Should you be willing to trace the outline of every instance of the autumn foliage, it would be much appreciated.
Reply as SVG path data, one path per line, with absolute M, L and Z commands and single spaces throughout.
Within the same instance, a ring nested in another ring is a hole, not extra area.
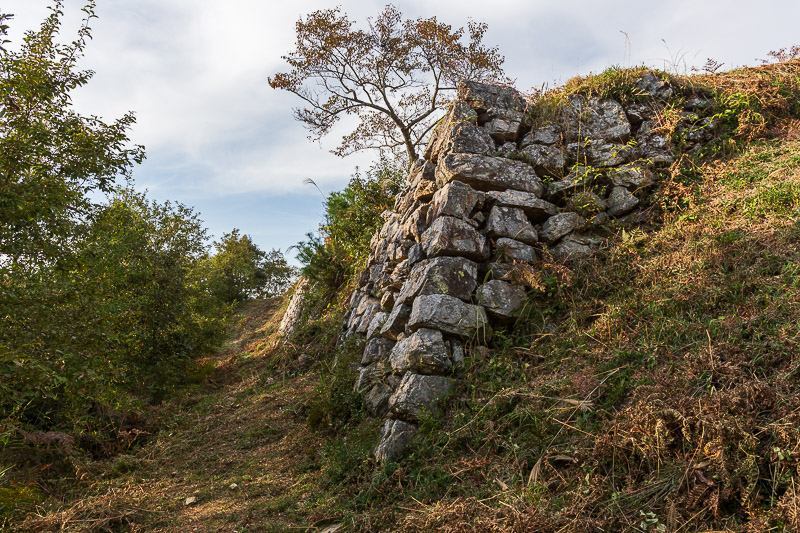
M 377 149 L 403 155 L 411 162 L 418 158 L 417 149 L 431 131 L 441 109 L 461 79 L 487 80 L 503 78 L 501 66 L 504 60 L 495 47 L 487 47 L 482 43 L 487 24 L 470 22 L 467 28 L 454 29 L 435 18 L 405 19 L 397 8 L 389 4 L 377 18 L 368 20 L 366 29 L 361 29 L 338 8 L 315 11 L 296 23 L 296 49 L 283 58 L 292 69 L 287 72 L 278 73 L 269 79 L 271 87 L 291 92 L 302 98 L 304 107 L 295 109 L 295 117 L 309 129 L 311 138 L 316 140 L 329 133 L 338 121 L 349 114 L 358 118 L 358 124 L 353 131 L 346 135 L 334 153 L 341 156 L 367 149 Z

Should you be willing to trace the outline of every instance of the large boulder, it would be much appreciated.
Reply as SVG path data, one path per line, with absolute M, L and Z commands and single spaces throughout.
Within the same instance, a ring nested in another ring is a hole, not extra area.
M 566 133 L 569 142 L 581 142 L 587 139 L 621 142 L 626 142 L 631 133 L 631 127 L 623 108 L 619 103 L 613 100 L 604 100 L 594 97 L 588 98 L 581 95 L 574 94 L 567 97 L 568 102 L 564 108 L 565 120 L 569 127 Z
M 406 259 L 410 248 L 414 243 L 414 241 L 406 239 L 398 239 L 391 243 L 387 246 L 386 253 L 386 260 L 393 263 L 398 263 Z
M 367 271 L 367 277 L 363 284 L 364 290 L 372 296 L 376 297 L 380 294 L 380 289 L 391 275 L 393 269 L 391 264 L 383 261 L 370 267 Z M 384 255 L 384 261 L 386 258 L 384 253 Z
M 470 338 L 477 335 L 481 338 L 490 335 L 486 313 L 481 306 L 466 303 L 457 298 L 447 295 L 435 294 L 418 296 L 414 301 L 408 325 L 409 329 L 413 331 L 423 328 L 436 329 L 463 338 Z
M 552 145 L 531 144 L 519 151 L 521 157 L 534 168 L 535 172 L 543 176 L 554 175 L 561 176 L 566 162 L 563 151 L 560 147 Z
M 486 193 L 487 198 L 494 200 L 496 206 L 518 208 L 524 211 L 527 217 L 533 222 L 540 222 L 553 215 L 557 214 L 559 209 L 555 205 L 540 198 L 538 194 L 511 190 L 499 192 L 490 192 Z
M 422 294 L 447 294 L 465 301 L 469 300 L 477 284 L 477 265 L 472 261 L 459 257 L 437 257 L 416 264 L 396 299 L 400 303 L 405 303 Z
M 537 256 L 532 246 L 510 238 L 498 238 L 496 241 L 496 251 L 497 259 L 501 262 L 505 262 L 512 264 L 515 262 L 533 263 L 537 261 Z
M 410 371 L 422 374 L 444 374 L 450 370 L 453 364 L 441 331 L 424 328 L 420 329 L 396 343 L 390 355 L 389 360 L 394 372 L 400 374 Z
M 462 121 L 452 124 L 448 124 L 445 131 L 442 135 L 438 151 L 433 154 L 437 159 L 449 153 L 490 154 L 495 151 L 495 144 L 492 138 L 486 129 L 477 126 L 469 122 Z
M 550 145 L 561 143 L 561 129 L 555 125 L 547 125 L 532 129 L 529 133 L 524 136 L 519 146 L 524 149 L 528 146 L 535 144 Z
M 591 256 L 597 247 L 601 244 L 602 240 L 596 237 L 587 235 L 582 235 L 577 233 L 573 233 L 561 239 L 551 250 L 554 257 L 559 258 L 569 258 L 573 259 L 580 258 L 585 258 Z
M 452 385 L 448 377 L 436 375 L 424 375 L 407 372 L 403 377 L 397 389 L 389 400 L 389 409 L 400 418 L 416 422 L 423 414 L 436 415 L 441 403 L 451 391 Z
M 510 110 L 524 113 L 527 105 L 525 100 L 520 93 L 513 88 L 475 81 L 463 81 L 458 88 L 458 100 L 465 102 L 473 109 L 489 118 L 495 117 L 503 110 Z
M 504 158 L 470 154 L 450 154 L 439 160 L 436 170 L 436 182 L 441 187 L 454 180 L 466 183 L 478 190 L 484 191 L 503 190 L 511 189 L 528 192 L 541 196 L 543 189 L 541 181 L 531 167 L 525 163 Z
M 496 206 L 492 207 L 486 226 L 486 232 L 488 236 L 492 238 L 503 237 L 511 238 L 527 244 L 535 244 L 538 240 L 537 233 L 522 210 L 518 208 Z
M 409 181 L 411 188 L 417 187 L 422 181 L 429 181 L 435 178 L 434 177 L 435 165 L 424 159 L 419 159 L 412 164 L 409 173 Z
M 414 200 L 422 202 L 426 202 L 430 201 L 437 189 L 435 178 L 430 180 L 421 180 L 418 185 L 414 189 Z
M 454 142 L 453 135 L 455 127 L 465 123 L 477 127 L 477 121 L 478 117 L 477 112 L 470 107 L 467 103 L 459 100 L 454 100 L 448 107 L 444 117 L 440 121 L 434 130 L 429 141 L 423 156 L 425 160 L 429 161 L 435 164 L 438 160 L 440 154 L 445 154 L 452 150 Z
M 520 93 L 511 88 L 471 81 L 465 81 L 459 87 L 459 99 L 464 101 L 478 112 L 478 119 L 484 129 L 493 139 L 499 143 L 516 140 L 522 124 L 525 120 L 525 112 L 527 105 Z
M 368 365 L 374 362 L 379 361 L 387 360 L 390 353 L 395 344 L 393 340 L 381 337 L 375 337 L 367 342 L 362 356 L 361 365 Z
M 479 193 L 464 183 L 457 181 L 448 183 L 434 194 L 429 211 L 429 221 L 432 221 L 441 216 L 452 216 L 466 221 L 470 221 L 470 216 L 480 198 Z
M 644 120 L 648 120 L 658 113 L 658 107 L 652 102 L 639 102 L 627 105 L 625 109 L 626 114 L 631 124 L 632 128 L 638 128 Z
M 513 285 L 507 282 L 499 280 L 490 280 L 483 284 L 477 291 L 477 299 L 479 304 L 483 305 L 488 312 L 498 318 L 505 319 L 517 316 L 524 305 L 527 298 L 525 289 L 521 286 L 517 285 Z
M 576 213 L 570 212 L 561 213 L 549 218 L 543 225 L 539 235 L 543 242 L 553 243 L 564 236 L 570 233 L 577 228 L 586 223 L 585 219 Z
M 479 261 L 485 260 L 489 254 L 489 248 L 485 237 L 479 233 L 465 221 L 449 216 L 442 216 L 435 220 L 422 236 L 421 242 L 423 249 L 428 257 L 447 256 L 459 256 Z
M 626 214 L 633 210 L 639 203 L 639 199 L 624 187 L 618 187 L 613 188 L 608 200 L 608 213 L 613 216 L 618 217 Z
M 405 449 L 409 443 L 417 433 L 418 429 L 415 425 L 399 420 L 394 420 L 390 419 L 385 421 L 384 425 L 382 429 L 380 442 L 374 453 L 376 460 L 380 463 L 393 462 L 398 460 L 402 456 Z
M 516 141 L 523 121 L 525 117 L 523 113 L 512 110 L 500 110 L 495 117 L 487 121 L 484 125 L 484 131 L 490 135 L 492 139 L 499 143 Z

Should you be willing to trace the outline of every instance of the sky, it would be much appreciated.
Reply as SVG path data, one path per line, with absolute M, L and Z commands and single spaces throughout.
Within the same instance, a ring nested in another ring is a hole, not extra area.
M 145 145 L 147 160 L 133 171 L 135 188 L 160 201 L 173 200 L 195 208 L 215 239 L 237 227 L 265 250 L 277 248 L 285 252 L 317 227 L 322 219 L 324 195 L 344 188 L 356 167 L 367 168 L 376 156 L 366 152 L 341 159 L 330 153 L 347 129 L 338 129 L 320 143 L 310 142 L 302 125 L 293 119 L 292 108 L 301 104 L 295 95 L 268 87 L 267 77 L 287 69 L 281 57 L 293 49 L 295 22 L 312 11 L 338 5 L 352 20 L 363 21 L 380 13 L 386 3 L 366 0 L 268 2 L 261 0 L 98 0 L 92 38 L 79 67 L 96 71 L 93 80 L 72 95 L 76 110 L 112 121 L 128 111 L 136 112 L 137 122 L 130 132 L 132 143 Z M 470 19 L 489 24 L 483 43 L 497 47 L 505 57 L 504 70 L 520 90 L 557 85 L 574 76 L 599 72 L 613 65 L 630 66 L 642 64 L 681 73 L 703 65 L 708 57 L 724 64 L 723 69 L 756 64 L 772 50 L 800 43 L 800 3 L 796 0 L 716 0 L 628 1 L 566 0 L 420 1 L 394 1 L 405 17 L 434 17 L 455 27 L 465 26 Z M 0 11 L 16 14 L 11 24 L 12 49 L 24 30 L 36 29 L 47 14 L 48 0 L 4 0 Z M 65 0 L 64 41 L 71 40 L 80 24 L 82 0 Z M 311 177 L 320 190 L 303 182 Z

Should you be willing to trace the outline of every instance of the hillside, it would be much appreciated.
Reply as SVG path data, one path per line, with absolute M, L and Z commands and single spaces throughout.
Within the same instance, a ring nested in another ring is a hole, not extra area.
M 545 257 L 537 263 L 521 315 L 502 323 L 486 346 L 468 339 L 463 368 L 451 373 L 454 385 L 437 418 L 423 413 L 404 456 L 378 464 L 373 456 L 382 420 L 369 415 L 353 385 L 365 342 L 356 335 L 336 345 L 356 281 L 344 284 L 335 295 L 314 296 L 317 313 L 284 345 L 274 335 L 287 301 L 256 301 L 243 308 L 224 351 L 200 368 L 197 384 L 182 397 L 157 409 L 147 435 L 113 457 L 93 459 L 58 448 L 41 450 L 41 463 L 29 466 L 13 489 L 29 498 L 12 516 L 13 528 L 28 531 L 320 531 L 336 523 L 344 531 L 671 531 L 792 531 L 800 528 L 800 429 L 800 358 L 800 62 L 796 60 L 751 69 L 689 77 L 663 76 L 673 88 L 701 92 L 715 103 L 708 113 L 721 124 L 704 149 L 689 153 L 679 136 L 671 137 L 674 161 L 660 167 L 657 183 L 641 193 L 637 217 L 617 218 L 596 250 L 582 259 Z M 650 71 L 612 69 L 600 75 L 576 80 L 533 101 L 536 116 L 547 116 L 551 104 L 574 94 L 621 99 L 636 98 L 632 82 Z
M 36 478 L 39 495 L 28 517 L 10 525 L 11 530 L 38 531 L 281 531 L 306 523 L 307 514 L 297 515 L 296 502 L 313 494 L 302 480 L 319 467 L 326 438 L 308 430 L 305 423 L 305 405 L 317 382 L 316 372 L 287 372 L 275 367 L 270 346 L 280 318 L 280 301 L 252 301 L 238 313 L 224 350 L 215 358 L 206 361 L 204 381 L 180 399 L 165 405 L 155 413 L 159 432 L 146 438 L 146 443 L 103 460 L 80 456 L 63 457 L 61 449 L 42 454 L 42 465 L 29 474 Z M 187 504 L 187 498 L 196 498 L 196 502 Z M 60 472 L 51 472 L 58 465 Z

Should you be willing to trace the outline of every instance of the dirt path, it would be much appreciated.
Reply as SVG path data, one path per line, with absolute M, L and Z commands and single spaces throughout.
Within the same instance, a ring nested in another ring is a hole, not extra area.
M 86 464 L 85 492 L 81 497 L 62 503 L 48 502 L 40 516 L 29 516 L 22 528 L 27 531 L 210 531 L 227 532 L 315 530 L 313 522 L 326 523 L 325 517 L 309 516 L 314 474 L 319 468 L 319 451 L 323 444 L 320 436 L 306 428 L 305 403 L 318 380 L 314 372 L 284 377 L 269 368 L 272 340 L 269 335 L 275 329 L 277 303 L 254 302 L 240 312 L 236 333 L 217 360 L 207 380 L 187 397 L 161 408 L 160 432 L 141 448 L 110 460 Z

